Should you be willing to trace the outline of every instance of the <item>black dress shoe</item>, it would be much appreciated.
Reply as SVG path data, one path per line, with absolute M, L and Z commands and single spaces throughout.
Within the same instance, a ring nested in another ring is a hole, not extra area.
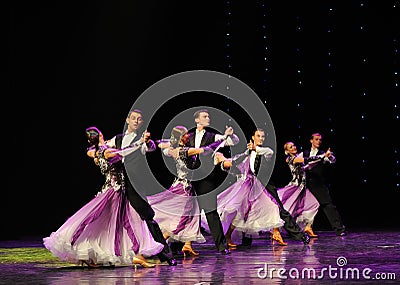
M 342 229 L 336 230 L 336 235 L 339 236 L 346 236 L 347 232 L 346 233 L 346 229 L 344 226 Z
M 167 264 L 168 262 L 169 266 L 177 266 L 177 263 L 176 259 L 172 258 L 171 259 L 167 259 Z
M 167 254 L 163 252 L 158 255 L 158 256 L 161 262 L 167 261 L 166 262 L 171 266 L 176 266 L 177 264 L 177 262 L 171 254 Z
M 163 261 L 168 261 L 166 262 L 170 265 L 168 266 L 177 266 L 177 262 L 176 259 L 168 255 L 166 255 L 166 260 Z M 161 258 L 160 261 L 162 261 Z
M 342 237 L 347 235 L 346 231 L 344 230 L 336 232 L 337 237 L 338 236 L 342 236 Z
M 301 241 L 302 240 L 304 245 L 306 245 L 310 243 L 310 237 L 307 233 L 303 233 L 305 234 L 301 237 Z
M 219 252 L 223 255 L 227 255 L 231 254 L 231 251 L 228 249 L 226 248 L 222 250 Z

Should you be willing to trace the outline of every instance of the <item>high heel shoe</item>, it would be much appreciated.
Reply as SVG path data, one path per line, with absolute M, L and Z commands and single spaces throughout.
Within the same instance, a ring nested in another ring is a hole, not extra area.
M 137 257 L 133 257 L 133 263 L 136 269 L 137 265 L 140 265 L 145 268 L 152 268 L 156 266 L 156 264 L 153 264 L 149 263 L 144 259 Z
M 184 245 L 182 249 L 182 251 L 185 257 L 188 253 L 188 255 L 197 256 L 200 254 L 196 252 L 195 252 L 191 246 L 185 245 Z
M 237 247 L 237 244 L 233 243 L 231 239 L 227 237 L 226 238 L 228 247 L 235 248 Z
M 306 228 L 305 226 L 304 232 L 308 234 L 310 238 L 314 238 L 318 237 L 318 235 L 314 233 L 311 226 L 310 225 L 306 225 Z
M 280 233 L 278 229 L 274 229 L 272 234 L 271 238 L 273 242 L 275 241 L 279 244 L 277 245 L 286 246 L 289 244 L 285 242 L 284 242 Z
M 90 268 L 98 268 L 101 266 L 90 261 L 84 260 L 80 260 L 80 263 L 83 268 L 85 265 L 89 267 Z

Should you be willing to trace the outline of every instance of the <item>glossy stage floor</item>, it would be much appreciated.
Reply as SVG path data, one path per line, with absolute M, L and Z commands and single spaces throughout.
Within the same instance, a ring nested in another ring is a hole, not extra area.
M 42 245 L 40 238 L 24 239 L 9 241 L 0 241 L 0 284 L 51 284 L 55 285 L 82 284 L 97 284 L 112 285 L 135 284 L 244 284 L 248 285 L 253 284 L 400 284 L 400 230 L 358 230 L 350 231 L 346 237 L 338 237 L 332 232 L 324 231 L 316 232 L 319 236 L 306 246 L 299 242 L 286 238 L 288 246 L 273 245 L 268 236 L 262 236 L 255 239 L 251 248 L 237 248 L 229 255 L 223 256 L 216 252 L 210 236 L 206 236 L 207 242 L 203 244 L 193 244 L 194 249 L 201 254 L 196 257 L 185 257 L 178 253 L 176 257 L 179 263 L 175 268 L 162 263 L 153 268 L 135 268 L 131 266 L 120 266 L 91 269 L 62 262 L 52 257 Z M 157 262 L 156 258 L 148 260 L 152 262 Z

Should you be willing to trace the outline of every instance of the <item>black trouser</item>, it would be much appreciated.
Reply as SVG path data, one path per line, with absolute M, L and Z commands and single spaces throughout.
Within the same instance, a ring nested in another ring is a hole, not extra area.
M 203 180 L 201 181 L 192 183 L 195 191 L 196 192 L 200 210 L 203 209 L 205 213 L 206 219 L 213 239 L 216 247 L 218 251 L 223 251 L 226 247 L 226 239 L 224 233 L 222 224 L 217 209 L 217 193 L 212 191 L 215 187 L 213 183 L 207 180 Z
M 226 241 L 219 215 L 217 211 L 218 210 L 208 211 L 207 213 L 205 209 L 205 214 L 208 225 L 210 229 L 211 234 L 218 251 L 222 251 L 226 248 L 225 245 Z
M 308 189 L 315 197 L 320 204 L 319 209 L 323 211 L 327 218 L 333 230 L 337 232 L 343 231 L 345 227 L 342 222 L 340 215 L 336 208 L 336 207 L 333 203 L 329 190 L 324 184 L 318 183 L 310 178 L 307 182 Z
M 125 179 L 125 190 L 129 201 L 131 205 L 139 215 L 147 224 L 150 232 L 155 241 L 160 243 L 164 245 L 164 249 L 157 255 L 161 261 L 165 261 L 166 259 L 165 255 L 168 255 L 170 259 L 172 255 L 170 248 L 167 243 L 157 222 L 153 219 L 155 214 L 155 213 L 151 206 L 145 198 L 140 196 L 134 188 L 132 184 L 130 183 L 129 179 Z
M 136 211 L 138 213 L 142 220 L 148 221 L 149 220 L 153 220 L 155 213 L 151 206 L 148 202 L 145 197 L 140 196 L 138 193 L 131 183 L 127 179 L 125 182 L 125 186 L 127 197 L 131 205 Z

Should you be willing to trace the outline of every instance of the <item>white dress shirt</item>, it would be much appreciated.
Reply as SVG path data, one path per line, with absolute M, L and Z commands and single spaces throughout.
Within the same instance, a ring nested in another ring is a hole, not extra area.
M 266 160 L 270 160 L 273 155 L 274 152 L 273 151 L 271 148 L 267 147 L 256 146 L 256 150 L 255 151 L 251 151 L 250 156 L 250 167 L 252 172 L 255 173 L 254 164 L 256 156 L 256 155 L 260 155 L 264 156 Z
M 195 136 L 195 148 L 199 148 L 201 144 L 202 139 L 205 133 L 205 129 L 204 129 L 200 131 L 196 129 Z
M 310 152 L 310 156 L 316 156 L 318 152 L 318 148 L 312 148 Z

